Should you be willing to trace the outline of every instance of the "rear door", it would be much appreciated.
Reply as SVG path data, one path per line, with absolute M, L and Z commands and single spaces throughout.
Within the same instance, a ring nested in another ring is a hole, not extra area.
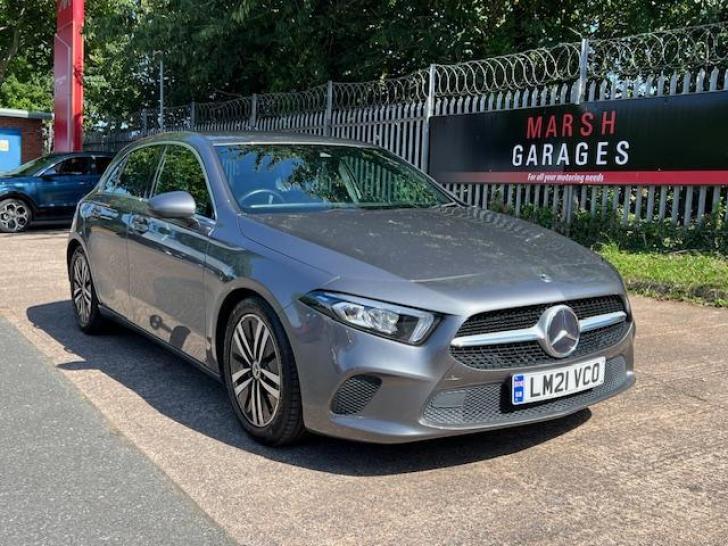
M 205 170 L 193 149 L 181 144 L 170 144 L 166 147 L 153 193 L 155 195 L 178 190 L 190 192 L 197 204 L 197 213 L 193 220 L 161 219 L 148 212 L 138 212 L 130 221 L 128 245 L 130 269 L 130 290 L 135 322 L 152 334 L 202 363 L 206 363 L 204 266 L 209 236 L 214 226 L 214 215 Z
M 147 211 L 147 201 L 163 148 L 159 146 L 147 146 L 132 151 L 124 158 L 113 166 L 96 192 L 92 194 L 81 210 L 91 267 L 98 296 L 102 304 L 133 321 L 129 296 L 129 266 L 127 248 L 127 236 L 130 219 L 141 211 Z

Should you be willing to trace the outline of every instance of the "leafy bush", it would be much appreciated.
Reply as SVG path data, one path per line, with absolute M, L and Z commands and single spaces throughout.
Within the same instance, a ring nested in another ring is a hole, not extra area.
M 672 225 L 669 220 L 649 223 L 645 222 L 625 225 L 619 212 L 593 216 L 585 212 L 576 212 L 569 226 L 549 208 L 524 207 L 521 212 L 522 218 L 562 233 L 598 252 L 619 270 L 631 291 L 652 297 L 688 301 L 721 307 L 728 307 L 728 225 L 722 221 L 722 211 L 711 217 L 707 217 L 702 224 L 693 224 L 686 228 Z
M 721 220 L 720 214 L 709 217 L 701 224 L 695 224 L 685 227 L 672 225 L 668 219 L 658 222 L 631 224 L 624 225 L 621 221 L 621 215 L 617 213 L 598 214 L 592 217 L 588 212 L 579 212 L 574 214 L 570 225 L 565 224 L 550 208 L 528 206 L 522 209 L 520 217 L 569 236 L 581 244 L 597 250 L 606 245 L 615 245 L 619 249 L 637 252 L 651 252 L 666 253 L 695 250 L 724 256 L 728 255 L 728 225 Z

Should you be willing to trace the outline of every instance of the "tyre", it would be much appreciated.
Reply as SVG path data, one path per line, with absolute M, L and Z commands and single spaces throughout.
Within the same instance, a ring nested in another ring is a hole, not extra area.
M 296 363 L 284 329 L 272 309 L 262 299 L 245 299 L 237 304 L 228 320 L 225 337 L 223 368 L 225 385 L 235 413 L 245 430 L 262 443 L 278 446 L 295 442 L 304 434 L 301 399 Z
M 23 200 L 14 198 L 0 200 L 0 232 L 9 233 L 16 233 L 24 231 L 30 224 L 32 217 L 32 211 L 30 206 Z
M 79 327 L 84 333 L 92 334 L 100 332 L 105 322 L 99 309 L 98 300 L 93 283 L 87 258 L 82 248 L 78 247 L 74 252 L 69 264 L 69 276 L 73 308 Z

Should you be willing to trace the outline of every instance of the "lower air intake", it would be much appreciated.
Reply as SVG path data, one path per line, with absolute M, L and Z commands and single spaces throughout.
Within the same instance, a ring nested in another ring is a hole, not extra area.
M 441 391 L 434 396 L 425 408 L 424 417 L 428 423 L 443 426 L 455 426 L 487 424 L 504 424 L 521 420 L 542 418 L 553 414 L 574 411 L 604 398 L 619 391 L 627 380 L 626 362 L 621 356 L 607 361 L 605 382 L 598 387 L 568 396 L 521 406 L 513 406 L 510 402 L 509 382 L 489 384 L 459 389 Z
M 359 375 L 350 378 L 344 382 L 337 392 L 332 403 L 332 409 L 333 413 L 341 415 L 349 415 L 359 413 L 371 400 L 378 390 L 381 385 L 381 379 L 375 376 L 363 375 Z

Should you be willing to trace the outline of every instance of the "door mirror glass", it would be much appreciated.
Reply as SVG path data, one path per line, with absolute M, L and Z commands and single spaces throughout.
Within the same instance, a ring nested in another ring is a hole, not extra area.
M 170 218 L 187 219 L 193 217 L 196 211 L 196 204 L 194 199 L 188 192 L 182 191 L 172 191 L 156 195 L 148 201 L 150 211 L 155 215 L 164 218 Z

